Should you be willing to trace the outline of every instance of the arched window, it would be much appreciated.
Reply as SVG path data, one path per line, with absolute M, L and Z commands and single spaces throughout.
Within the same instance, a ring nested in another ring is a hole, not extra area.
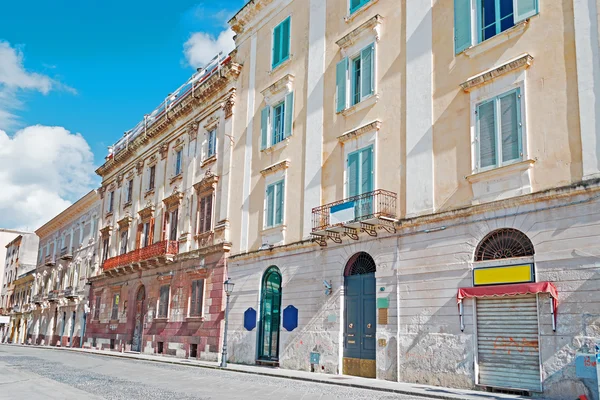
M 344 276 L 362 275 L 376 272 L 376 264 L 372 257 L 367 253 L 361 252 L 352 256 L 348 262 L 346 266 L 345 272 Z
M 520 257 L 534 256 L 534 247 L 531 241 L 525 234 L 518 230 L 509 228 L 503 228 L 489 233 L 479 244 L 475 253 L 475 261 L 482 261 Z

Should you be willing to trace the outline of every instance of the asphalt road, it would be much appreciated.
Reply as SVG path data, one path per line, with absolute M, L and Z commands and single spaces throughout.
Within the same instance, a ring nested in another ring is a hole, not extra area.
M 0 400 L 43 400 L 47 399 L 76 400 L 92 399 L 131 400 L 176 399 L 181 400 L 204 399 L 259 399 L 263 400 L 276 399 L 328 399 L 415 400 L 424 398 L 368 390 L 240 373 L 193 367 L 181 366 L 47 349 L 0 346 Z

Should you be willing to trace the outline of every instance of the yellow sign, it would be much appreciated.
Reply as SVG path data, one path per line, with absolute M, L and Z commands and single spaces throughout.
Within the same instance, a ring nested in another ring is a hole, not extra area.
M 523 283 L 534 282 L 534 273 L 532 264 L 527 264 L 523 265 L 520 265 L 497 267 L 474 269 L 474 276 L 473 280 L 474 286 L 501 284 Z

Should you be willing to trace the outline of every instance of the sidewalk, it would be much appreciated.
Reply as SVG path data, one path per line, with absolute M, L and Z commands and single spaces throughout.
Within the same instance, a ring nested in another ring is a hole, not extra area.
M 29 347 L 59 351 L 68 351 L 120 358 L 132 359 L 204 368 L 225 370 L 234 372 L 313 382 L 334 385 L 353 387 L 386 392 L 440 399 L 459 400 L 489 400 L 512 399 L 529 399 L 523 397 L 475 391 L 406 383 L 400 383 L 348 376 L 334 375 L 248 365 L 230 364 L 224 369 L 220 368 L 218 363 L 184 359 L 167 356 L 151 355 L 135 353 L 122 353 L 114 351 L 56 347 L 16 345 L 10 344 L 10 346 Z

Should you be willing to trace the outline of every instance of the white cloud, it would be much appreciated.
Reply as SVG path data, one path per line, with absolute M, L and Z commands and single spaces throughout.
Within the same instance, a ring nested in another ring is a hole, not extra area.
M 203 67 L 216 55 L 221 51 L 225 54 L 229 53 L 236 47 L 233 39 L 234 33 L 231 29 L 226 29 L 219 34 L 217 38 L 204 32 L 199 32 L 193 33 L 184 45 L 184 54 L 189 65 L 195 68 Z
M 74 201 L 97 185 L 94 174 L 93 155 L 88 144 L 80 134 L 73 134 L 61 127 L 54 127 L 35 125 L 20 130 L 12 137 L 0 129 L 0 227 L 35 230 L 66 208 Z
M 24 57 L 23 53 L 20 49 L 12 47 L 8 42 L 0 41 L 0 129 L 9 129 L 15 127 L 18 123 L 18 118 L 14 112 L 22 107 L 22 103 L 18 96 L 21 91 L 36 91 L 46 95 L 52 90 L 64 90 L 73 93 L 77 92 L 73 89 L 45 75 L 27 71 L 24 66 Z

